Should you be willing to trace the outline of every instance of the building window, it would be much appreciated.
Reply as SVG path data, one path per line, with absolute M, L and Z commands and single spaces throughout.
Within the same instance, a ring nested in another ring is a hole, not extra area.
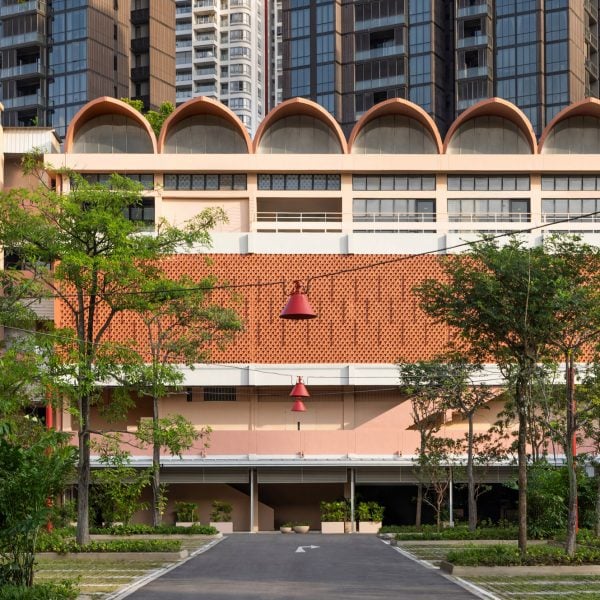
M 542 176 L 542 190 L 547 191 L 595 191 L 600 189 L 600 177 L 590 176 L 577 176 L 558 175 L 554 176 Z
M 125 218 L 140 225 L 145 229 L 153 229 L 155 222 L 155 199 L 152 197 L 143 197 L 140 203 L 132 204 L 123 211 Z
M 448 199 L 448 216 L 450 222 L 529 222 L 530 218 L 529 203 L 529 199 L 493 199 Z
M 142 185 L 143 189 L 148 190 L 154 189 L 154 174 L 142 174 L 120 173 L 120 177 L 125 177 Z M 109 182 L 112 174 L 106 173 L 85 173 L 81 175 L 87 182 L 93 185 L 98 184 L 107 185 Z M 71 180 L 71 186 L 75 187 L 75 182 Z
M 353 222 L 433 222 L 436 220 L 435 209 L 435 200 L 431 199 L 353 199 Z
M 436 184 L 435 176 L 418 176 L 396 175 L 353 175 L 353 191 L 430 191 L 435 190 Z
M 600 215 L 592 213 L 600 212 L 600 199 L 542 199 L 542 214 L 545 222 L 550 222 L 557 221 L 580 215 L 590 215 L 576 220 L 579 222 L 596 222 L 600 221 Z
M 452 191 L 530 191 L 530 180 L 529 176 L 502 175 L 485 177 L 479 177 L 459 175 L 460 176 L 448 176 L 447 190 Z
M 207 402 L 210 401 L 236 401 L 236 388 L 232 386 L 212 387 L 203 387 L 203 400 Z
M 259 174 L 258 179 L 258 190 L 335 190 L 341 190 L 340 175 L 334 174 Z
M 164 174 L 164 190 L 200 191 L 225 190 L 247 190 L 247 179 L 245 174 Z

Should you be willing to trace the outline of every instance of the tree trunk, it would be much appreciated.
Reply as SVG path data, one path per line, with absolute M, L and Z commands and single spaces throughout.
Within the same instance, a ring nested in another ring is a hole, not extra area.
M 596 532 L 596 536 L 600 538 L 600 473 L 596 473 L 596 478 L 596 522 L 595 526 Z M 600 468 L 599 466 L 595 466 L 596 470 Z
M 161 525 L 161 517 L 159 504 L 160 494 L 160 444 L 157 439 L 158 419 L 158 399 L 155 395 L 153 398 L 153 460 L 152 483 L 152 500 L 153 526 L 157 527 Z
M 422 484 L 418 483 L 417 486 L 416 514 L 415 519 L 415 525 L 417 528 L 421 528 L 422 511 L 423 497 L 423 491 Z
M 517 383 L 517 387 L 518 425 L 518 515 L 519 526 L 518 537 L 518 545 L 520 550 L 521 556 L 525 557 L 527 550 L 527 419 L 526 392 L 526 382 L 521 380 Z
M 78 437 L 79 445 L 78 476 L 78 494 L 77 517 L 77 526 L 76 539 L 77 543 L 83 545 L 89 543 L 90 539 L 89 534 L 89 495 L 90 473 L 90 444 L 89 417 L 90 409 L 88 396 L 84 396 L 81 400 L 81 408 L 79 417 L 80 421 Z
M 566 553 L 570 556 L 574 556 L 576 548 L 577 522 L 578 501 L 577 492 L 577 478 L 575 458 L 576 454 L 576 422 L 574 388 L 574 372 L 573 357 L 571 353 L 567 354 L 566 366 L 567 370 L 566 379 L 567 383 L 566 398 L 566 437 L 565 452 L 567 463 L 569 482 L 569 494 L 567 528 L 567 532 L 565 546 Z
M 475 484 L 473 462 L 473 413 L 471 412 L 468 416 L 468 449 L 467 466 L 468 488 L 468 521 L 469 531 L 475 531 L 477 524 L 477 506 L 475 494 Z

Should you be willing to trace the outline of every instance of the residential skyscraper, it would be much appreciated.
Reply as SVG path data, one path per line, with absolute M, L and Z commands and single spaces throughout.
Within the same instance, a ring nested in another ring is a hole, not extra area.
M 1 0 L 0 4 L 1 100 L 5 107 L 4 124 L 10 126 L 38 124 L 52 126 L 61 137 L 75 113 L 87 102 L 100 96 L 131 97 L 142 99 L 146 108 L 157 108 L 162 101 L 175 101 L 174 70 L 174 0 L 161 0 L 160 4 L 144 0 L 40 0 Z
M 373 105 L 392 97 L 406 98 L 422 106 L 434 119 L 442 133 L 463 110 L 482 99 L 496 96 L 512 101 L 525 112 L 538 134 L 557 112 L 568 104 L 590 96 L 598 96 L 598 0 L 455 0 L 451 2 L 439 0 L 283 0 L 283 99 L 301 95 L 319 102 L 339 120 L 346 131 Z
M 195 96 L 206 96 L 221 101 L 237 114 L 250 132 L 254 132 L 265 114 L 267 103 L 267 86 L 269 63 L 266 59 L 270 37 L 267 33 L 270 13 L 268 2 L 260 0 L 176 0 L 176 97 L 178 105 Z

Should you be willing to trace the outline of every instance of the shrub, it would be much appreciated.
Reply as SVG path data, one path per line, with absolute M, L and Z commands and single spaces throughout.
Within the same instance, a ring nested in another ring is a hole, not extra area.
M 76 553 L 99 552 L 175 552 L 181 550 L 181 541 L 177 540 L 138 540 L 140 539 L 125 540 L 93 541 L 85 545 L 80 545 L 73 539 L 69 539 L 61 538 L 60 542 L 56 544 L 56 540 L 49 536 L 40 538 L 36 547 L 36 552 L 54 552 L 63 553 L 72 552 Z
M 161 525 L 157 527 L 141 524 L 114 526 L 102 528 L 91 528 L 90 533 L 94 534 L 117 535 L 136 535 L 149 534 L 172 535 L 178 534 L 191 535 L 215 535 L 219 532 L 212 526 L 196 523 L 189 527 L 180 527 L 172 525 Z
M 213 500 L 212 505 L 212 510 L 210 516 L 210 522 L 231 522 L 233 508 L 231 504 L 227 502 L 218 500 Z
M 525 557 L 521 558 L 518 547 L 510 545 L 496 545 L 498 546 L 476 547 L 472 546 L 459 550 L 454 550 L 449 552 L 446 560 L 456 565 L 467 566 L 512 566 L 561 565 L 596 564 L 600 563 L 600 548 L 579 548 L 573 557 L 569 557 L 561 547 L 542 545 L 532 546 L 528 549 Z
M 384 507 L 374 501 L 368 502 L 362 502 L 358 504 L 357 511 L 359 521 L 368 522 L 381 522 L 383 518 L 384 511 Z
M 8 585 L 4 585 L 0 586 L 0 600 L 75 600 L 78 596 L 78 591 L 73 582 L 65 580 L 59 583 L 41 583 L 28 587 Z
M 196 503 L 190 502 L 175 502 L 175 510 L 177 521 L 184 522 L 198 522 L 197 507 Z
M 349 519 L 348 503 L 344 500 L 329 502 L 321 501 L 320 505 L 321 517 L 321 521 L 326 522 L 335 522 L 348 521 Z

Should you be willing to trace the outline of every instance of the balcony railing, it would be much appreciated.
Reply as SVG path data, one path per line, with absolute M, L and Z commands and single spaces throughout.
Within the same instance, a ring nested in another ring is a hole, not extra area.
M 465 37 L 457 40 L 457 48 L 462 48 L 475 46 L 488 45 L 489 43 L 489 36 L 484 33 L 480 33 L 473 36 Z
M 531 219 L 530 213 L 510 213 L 506 212 L 494 213 L 469 213 L 464 212 L 460 213 L 449 213 L 448 218 L 448 222 L 466 222 L 473 223 L 477 222 L 494 223 L 501 223 L 508 222 L 513 223 L 517 222 L 522 223 L 529 223 Z
M 479 66 L 461 69 L 457 69 L 457 80 L 465 79 L 477 77 L 486 77 L 491 76 L 491 71 L 490 67 L 486 66 Z
M 369 89 L 381 87 L 386 87 L 396 85 L 404 85 L 406 81 L 404 75 L 396 75 L 392 76 L 360 81 L 356 81 L 355 86 L 355 90 Z
M 405 22 L 405 18 L 404 14 L 397 14 L 381 18 L 375 18 L 362 21 L 356 21 L 354 29 L 357 31 L 379 27 L 402 24 Z
M 30 44 L 34 44 L 45 45 L 47 39 L 45 35 L 37 31 L 11 36 L 0 36 L 0 47 L 18 46 L 22 46 Z
M 457 13 L 457 18 L 466 17 L 475 15 L 488 14 L 488 12 L 491 12 L 491 7 L 487 1 L 479 4 L 465 7 L 458 8 Z
M 393 223 L 436 222 L 436 214 L 431 212 L 425 213 L 412 212 L 400 213 L 359 213 L 355 212 L 353 215 L 353 221 L 363 223 Z
M 25 95 L 12 98 L 3 98 L 2 101 L 3 104 L 6 109 L 15 108 L 19 108 L 29 106 L 40 106 L 44 104 L 44 99 L 43 95 L 38 93 L 38 94 Z
M 596 4 L 590 0 L 584 0 L 584 6 L 586 11 L 596 20 L 598 19 L 598 10 Z
M 589 72 L 597 79 L 599 74 L 599 70 L 598 65 L 596 62 L 590 60 L 590 59 L 586 58 L 585 61 L 585 65 Z
M 587 213 L 561 213 L 556 212 L 552 213 L 542 213 L 542 220 L 545 224 L 549 224 L 570 219 L 574 220 L 569 224 L 587 223 L 600 223 L 600 214 L 594 214 L 584 217 L 580 216 Z
M 4 17 L 36 11 L 43 13 L 46 11 L 46 2 L 39 0 L 30 0 L 28 1 L 11 4 L 3 4 L 0 8 L 0 17 Z
M 367 50 L 357 51 L 355 58 L 357 60 L 366 60 L 374 58 L 398 55 L 405 53 L 405 46 L 401 44 L 393 45 L 384 46 Z
M 40 61 L 35 61 L 37 62 L 23 64 L 4 68 L 0 70 L 0 78 L 4 79 L 17 77 L 27 75 L 37 74 L 41 76 L 45 75 L 45 70 Z

